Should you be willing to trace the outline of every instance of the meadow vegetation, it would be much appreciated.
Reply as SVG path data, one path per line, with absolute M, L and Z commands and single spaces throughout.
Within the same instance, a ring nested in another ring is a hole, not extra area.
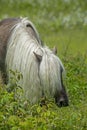
M 0 18 L 2 19 L 8 17 L 20 17 L 18 16 L 28 17 L 36 26 L 44 43 L 45 44 L 51 48 L 55 45 L 58 49 L 58 55 L 61 59 L 65 67 L 66 71 L 66 79 L 64 79 L 64 80 L 69 98 L 69 107 L 58 108 L 55 104 L 53 99 L 47 99 L 45 105 L 41 107 L 39 103 L 32 106 L 29 103 L 25 98 L 20 98 L 23 97 L 23 93 L 22 89 L 18 85 L 18 81 L 22 78 L 21 74 L 20 74 L 16 72 L 11 72 L 13 75 L 12 79 L 12 83 L 16 83 L 11 87 L 8 87 L 11 85 L 4 85 L 0 84 L 0 130 L 86 130 L 87 128 L 87 51 L 87 35 L 86 37 L 87 29 L 87 12 L 86 7 L 87 1 L 85 0 L 84 1 L 80 0 L 44 0 L 0 0 Z

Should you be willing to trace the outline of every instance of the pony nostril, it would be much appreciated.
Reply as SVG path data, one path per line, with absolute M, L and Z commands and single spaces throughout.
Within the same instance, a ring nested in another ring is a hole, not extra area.
M 61 101 L 59 103 L 61 108 L 64 104 L 64 103 L 65 102 Z
M 61 99 L 58 104 L 59 104 L 59 107 L 64 107 L 70 105 L 67 103 L 69 102 L 63 99 Z
M 59 103 L 59 107 L 61 107 L 65 106 L 65 104 L 64 100 L 60 100 L 62 101 L 59 101 L 58 105 Z

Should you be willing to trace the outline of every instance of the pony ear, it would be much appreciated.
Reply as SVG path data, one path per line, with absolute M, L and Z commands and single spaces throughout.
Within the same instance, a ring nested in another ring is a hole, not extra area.
M 39 62 L 41 62 L 42 58 L 43 57 L 35 52 L 33 52 Z
M 57 54 L 57 49 L 54 45 L 54 48 L 52 50 L 55 55 Z

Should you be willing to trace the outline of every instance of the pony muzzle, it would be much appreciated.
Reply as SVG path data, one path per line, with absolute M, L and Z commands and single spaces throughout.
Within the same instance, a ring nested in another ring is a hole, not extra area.
M 64 107 L 69 106 L 69 104 L 68 100 L 67 100 L 63 98 L 61 98 L 57 103 L 58 106 L 60 107 Z
M 69 101 L 67 95 L 63 95 L 61 96 L 55 95 L 55 103 L 56 103 L 58 107 L 65 107 L 69 106 Z

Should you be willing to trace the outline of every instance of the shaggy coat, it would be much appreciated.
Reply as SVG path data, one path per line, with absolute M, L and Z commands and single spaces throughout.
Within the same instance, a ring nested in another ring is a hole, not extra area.
M 6 19 L 0 22 L 0 68 L 3 73 L 8 77 L 8 82 L 10 82 L 10 79 L 11 75 L 9 72 L 9 70 L 17 71 L 21 73 L 23 76 L 24 77 L 20 80 L 20 84 L 24 91 L 24 93 L 26 97 L 30 102 L 32 104 L 33 104 L 39 101 L 41 97 L 54 97 L 57 104 L 57 105 L 62 106 L 67 106 L 68 104 L 68 99 L 66 91 L 64 85 L 63 86 L 62 74 L 64 70 L 64 69 L 63 65 L 61 61 L 48 47 L 43 45 L 41 41 L 38 33 L 32 22 L 24 18 L 13 18 L 11 19 Z

